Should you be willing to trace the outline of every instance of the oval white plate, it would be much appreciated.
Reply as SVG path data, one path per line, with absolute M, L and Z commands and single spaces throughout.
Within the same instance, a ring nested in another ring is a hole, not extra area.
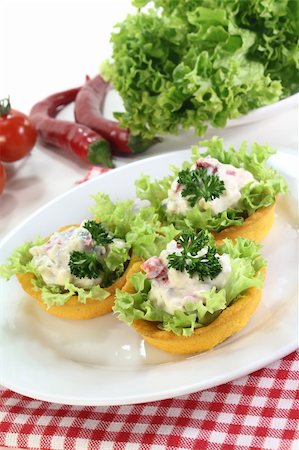
M 268 261 L 267 276 L 261 305 L 248 325 L 238 334 L 211 351 L 198 355 L 187 357 L 173 356 L 150 347 L 127 325 L 118 321 L 113 314 L 87 321 L 74 322 L 57 319 L 40 310 L 37 304 L 23 292 L 14 278 L 8 282 L 0 280 L 1 303 L 0 326 L 0 384 L 15 391 L 33 398 L 65 404 L 80 405 L 116 405 L 145 402 L 172 397 L 204 389 L 221 384 L 254 371 L 289 353 L 297 347 L 297 220 L 295 216 L 297 184 L 296 173 L 297 161 L 295 156 L 288 152 L 280 152 L 272 159 L 272 163 L 286 178 L 290 187 L 290 194 L 278 201 L 275 225 L 264 242 L 263 252 Z M 5 260 L 16 246 L 39 235 L 46 235 L 63 225 L 77 222 L 89 216 L 89 208 L 93 203 L 91 196 L 99 191 L 105 191 L 115 200 L 134 196 L 134 181 L 142 172 L 158 177 L 168 173 L 169 162 L 178 165 L 190 155 L 190 151 L 181 151 L 152 158 L 122 167 L 78 187 L 46 205 L 9 234 L 0 244 L 1 263 Z
M 299 93 L 290 96 L 275 103 L 261 107 L 257 109 L 251 111 L 247 114 L 235 119 L 228 120 L 226 127 L 231 127 L 240 126 L 256 122 L 262 120 L 270 119 L 274 114 L 278 114 L 285 109 L 298 106 Z

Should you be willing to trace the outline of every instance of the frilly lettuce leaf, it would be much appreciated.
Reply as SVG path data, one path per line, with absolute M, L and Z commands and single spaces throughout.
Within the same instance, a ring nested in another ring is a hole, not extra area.
M 85 304 L 88 297 L 99 301 L 106 299 L 110 294 L 109 292 L 99 286 L 95 286 L 90 289 L 86 289 L 80 288 L 69 282 L 66 282 L 63 291 L 60 286 L 54 285 L 46 285 L 41 279 L 33 280 L 33 285 L 36 290 L 40 290 L 43 303 L 47 305 L 48 309 L 52 306 L 62 306 L 74 295 L 78 296 L 78 302 Z
M 124 265 L 126 261 L 130 258 L 129 252 L 130 250 L 130 246 L 129 244 L 124 242 L 122 246 L 112 245 L 109 246 L 109 250 L 103 261 L 109 271 L 116 272 L 120 274 L 124 272 Z
M 132 218 L 134 215 L 134 204 L 133 200 L 128 200 L 116 202 L 114 203 L 107 194 L 100 192 L 91 197 L 95 203 L 90 209 L 93 216 L 106 226 L 116 237 L 123 239 L 128 231 L 130 230 L 130 226 Z
M 221 254 L 226 253 L 231 256 L 231 260 L 232 270 L 231 275 L 225 287 L 227 303 L 229 304 L 243 291 L 251 287 L 262 287 L 262 275 L 255 276 L 260 270 L 260 269 L 266 265 L 265 259 L 260 254 L 261 245 L 245 238 L 238 238 L 235 246 L 233 241 L 226 238 L 218 250 Z
M 145 137 L 178 132 L 182 129 L 193 127 L 198 135 L 204 135 L 208 123 L 215 127 L 224 127 L 228 119 L 237 117 L 263 105 L 270 104 L 298 91 L 299 87 L 298 74 L 299 63 L 298 48 L 298 2 L 287 0 L 242 1 L 238 0 L 203 0 L 199 2 L 192 0 L 156 0 L 151 2 L 146 0 L 134 0 L 133 4 L 138 8 L 152 6 L 132 14 L 116 25 L 111 37 L 112 49 L 112 58 L 103 64 L 102 71 L 122 97 L 125 111 L 114 114 L 123 127 L 129 127 L 133 133 Z
M 47 240 L 38 236 L 34 241 L 27 241 L 23 244 L 15 249 L 12 253 L 10 257 L 7 258 L 7 263 L 0 265 L 0 277 L 9 280 L 13 276 L 19 273 L 25 273 L 29 272 L 34 273 L 36 272 L 36 268 L 31 264 L 32 256 L 29 251 L 31 247 L 41 245 Z
M 162 225 L 157 214 L 153 208 L 141 208 L 136 215 L 131 224 L 131 229 L 126 236 L 126 241 L 131 244 L 133 251 L 136 255 L 146 259 L 154 255 L 158 255 L 170 240 L 177 236 L 179 232 L 172 224 L 165 226 Z
M 242 238 L 238 238 L 235 243 L 229 240 L 225 240 L 221 247 L 217 250 L 221 254 L 226 253 L 230 255 L 232 266 L 232 272 L 224 288 L 218 291 L 214 287 L 210 290 L 205 292 L 206 304 L 200 302 L 196 305 L 192 303 L 186 305 L 183 310 L 176 310 L 172 315 L 156 307 L 148 297 L 150 289 L 150 282 L 142 271 L 131 276 L 131 281 L 136 293 L 131 294 L 117 290 L 116 295 L 116 302 L 113 310 L 117 315 L 120 320 L 130 324 L 135 320 L 142 319 L 157 322 L 160 329 L 171 331 L 178 335 L 191 336 L 195 329 L 206 325 L 212 322 L 227 307 L 249 288 L 254 287 L 262 288 L 263 282 L 262 277 L 256 274 L 266 264 L 264 259 L 259 252 L 261 246 L 255 242 Z
M 256 38 L 253 46 L 249 49 L 248 58 L 253 59 L 262 63 L 265 69 L 265 73 L 269 75 L 272 80 L 279 80 L 283 88 L 283 96 L 285 97 L 298 91 L 298 80 L 297 73 L 299 65 L 298 48 L 298 29 L 299 3 L 295 1 L 283 0 L 279 1 L 273 0 L 264 0 L 261 2 L 241 2 L 234 0 L 231 4 L 237 8 L 237 21 L 242 28 L 256 29 Z
M 173 214 L 167 214 L 163 205 L 163 200 L 167 198 L 169 188 L 181 169 L 171 166 L 172 174 L 161 179 L 152 181 L 148 175 L 141 175 L 135 183 L 137 196 L 143 200 L 147 200 L 154 207 L 162 221 L 173 224 L 179 229 L 187 228 L 204 229 L 211 231 L 220 231 L 228 226 L 241 225 L 245 218 L 261 208 L 266 207 L 274 203 L 278 194 L 287 192 L 287 185 L 284 179 L 273 169 L 267 165 L 267 159 L 276 152 L 267 145 L 252 144 L 250 151 L 247 143 L 243 142 L 238 151 L 232 147 L 225 149 L 222 139 L 215 137 L 209 140 L 200 142 L 200 147 L 192 146 L 192 156 L 191 161 L 185 161 L 182 165 L 182 169 L 189 167 L 200 157 L 210 156 L 225 164 L 231 164 L 238 168 L 243 168 L 251 172 L 258 183 L 246 185 L 241 191 L 240 207 L 227 210 L 213 216 L 210 210 L 202 211 L 196 206 L 189 209 L 185 215 Z
M 167 222 L 171 222 L 175 224 L 175 226 L 180 228 L 195 229 L 205 229 L 209 231 L 219 231 L 229 226 L 240 225 L 245 221 L 243 216 L 244 212 L 240 209 L 229 209 L 220 213 L 215 216 L 212 215 L 211 210 L 201 211 L 198 208 L 194 207 L 187 211 L 186 216 L 179 215 L 173 214 L 175 213 L 165 215 Z
M 95 204 L 91 209 L 96 218 L 100 220 L 113 232 L 119 237 L 122 237 L 131 247 L 133 253 L 138 256 L 144 259 L 154 255 L 158 255 L 169 241 L 178 235 L 179 231 L 171 224 L 167 225 L 163 225 L 155 209 L 151 207 L 141 208 L 137 211 L 132 200 L 121 202 L 114 202 L 105 194 L 99 193 L 94 196 Z
M 142 200 L 149 200 L 152 206 L 158 211 L 162 212 L 162 201 L 167 197 L 168 189 L 170 188 L 171 182 L 174 177 L 166 176 L 159 180 L 155 180 L 155 182 L 152 182 L 150 176 L 142 174 L 135 183 L 136 187 L 136 193 L 138 197 Z

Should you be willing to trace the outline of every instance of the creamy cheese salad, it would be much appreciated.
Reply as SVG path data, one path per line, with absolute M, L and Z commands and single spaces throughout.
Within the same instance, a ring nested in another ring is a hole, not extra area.
M 102 274 L 95 278 L 89 278 L 87 277 L 79 278 L 73 275 L 70 270 L 69 263 L 71 253 L 75 251 L 88 253 L 92 252 L 96 254 L 97 259 L 100 261 L 108 254 L 112 246 L 124 247 L 125 243 L 123 240 L 115 238 L 110 244 L 104 246 L 95 244 L 91 234 L 84 226 L 85 221 L 79 226 L 73 226 L 63 231 L 56 232 L 42 245 L 31 247 L 30 252 L 33 257 L 32 262 L 37 268 L 44 282 L 48 285 L 56 284 L 54 285 L 64 286 L 66 282 L 70 282 L 79 287 L 89 289 L 96 285 L 100 284 L 102 280 Z
M 207 201 L 203 198 L 198 200 L 198 207 L 202 210 L 206 210 L 210 209 L 213 215 L 216 215 L 230 208 L 237 208 L 241 197 L 241 189 L 246 185 L 251 182 L 255 183 L 256 181 L 250 172 L 241 168 L 237 168 L 230 164 L 223 164 L 216 159 L 211 157 L 205 157 L 197 160 L 195 164 L 191 166 L 191 171 L 201 167 L 207 169 L 208 173 L 215 174 L 223 181 L 225 189 L 219 197 L 212 200 Z M 168 192 L 168 198 L 164 200 L 164 204 L 168 213 L 185 214 L 190 208 L 187 197 L 182 196 L 183 185 L 179 184 L 177 179 L 173 181 L 173 182 Z
M 173 253 L 180 255 L 182 251 L 181 246 L 173 239 L 162 252 L 159 257 L 155 256 L 150 258 L 143 263 L 142 267 L 151 283 L 151 289 L 149 293 L 149 299 L 154 305 L 170 314 L 177 310 L 184 310 L 186 305 L 192 303 L 197 304 L 201 302 L 205 305 L 205 292 L 210 290 L 214 287 L 220 289 L 224 287 L 231 273 L 231 263 L 229 254 L 216 255 L 222 267 L 221 271 L 213 280 L 207 279 L 201 282 L 196 275 L 190 276 L 185 269 L 183 272 L 168 267 L 168 256 Z M 204 256 L 207 251 L 207 247 L 205 247 L 198 252 L 198 257 Z

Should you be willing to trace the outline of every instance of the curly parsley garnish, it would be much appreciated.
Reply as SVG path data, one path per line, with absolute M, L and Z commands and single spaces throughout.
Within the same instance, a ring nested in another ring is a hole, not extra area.
M 107 231 L 102 224 L 91 220 L 85 222 L 83 226 L 91 235 L 94 242 L 94 247 L 92 251 L 87 253 L 87 252 L 74 251 L 70 254 L 69 265 L 71 274 L 79 278 L 83 278 L 86 277 L 91 279 L 93 278 L 97 278 L 104 269 L 102 263 L 98 260 L 97 255 L 95 251 L 95 246 L 104 246 L 109 244 L 113 242 L 113 238 Z
M 91 279 L 96 278 L 100 275 L 99 274 L 103 269 L 102 263 L 98 261 L 95 253 L 88 253 L 77 251 L 73 251 L 70 255 L 69 265 L 71 273 L 78 278 L 82 278 L 87 277 Z
M 168 256 L 168 266 L 182 272 L 186 270 L 190 276 L 197 275 L 200 280 L 213 279 L 221 272 L 222 267 L 218 257 L 216 255 L 216 248 L 209 243 L 210 239 L 208 234 L 203 230 L 197 235 L 191 231 L 183 232 L 179 239 L 177 241 L 178 246 L 182 247 L 181 254 L 173 253 Z
M 189 169 L 183 170 L 179 172 L 178 177 L 178 183 L 184 187 L 181 193 L 182 197 L 186 197 L 191 207 L 194 207 L 196 203 L 199 199 L 203 198 L 207 201 L 212 200 L 219 197 L 225 189 L 224 183 L 217 174 L 209 174 L 206 167 L 199 167 L 193 170 Z
M 89 220 L 91 221 L 86 221 L 83 226 L 83 227 L 89 231 L 91 235 L 93 240 L 95 241 L 96 245 L 106 245 L 112 242 L 113 242 L 113 238 L 106 230 L 102 224 L 94 221 Z

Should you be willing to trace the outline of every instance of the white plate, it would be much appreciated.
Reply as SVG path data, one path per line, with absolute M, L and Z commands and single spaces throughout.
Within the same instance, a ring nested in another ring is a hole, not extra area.
M 278 114 L 282 111 L 297 106 L 298 107 L 299 96 L 298 92 L 284 99 L 272 104 L 258 108 L 249 112 L 248 114 L 241 116 L 235 119 L 228 120 L 225 128 L 229 128 L 233 127 L 240 126 L 252 123 L 262 120 L 270 119 L 274 114 Z M 104 106 L 104 110 L 103 112 L 106 117 L 110 119 L 114 119 L 113 113 L 117 111 L 124 111 L 124 108 L 122 100 L 118 93 L 114 90 L 110 90 L 108 94 Z M 210 125 L 209 128 L 213 128 Z
M 238 334 L 211 351 L 199 355 L 188 357 L 173 356 L 150 347 L 127 325 L 118 321 L 113 314 L 87 321 L 74 322 L 57 319 L 40 310 L 37 304 L 23 292 L 14 278 L 10 282 L 0 281 L 1 303 L 0 326 L 0 384 L 15 391 L 33 398 L 60 403 L 76 405 L 117 405 L 144 402 L 168 398 L 204 389 L 221 384 L 254 371 L 289 353 L 297 347 L 297 220 L 295 216 L 297 184 L 296 175 L 297 159 L 292 153 L 281 152 L 271 160 L 273 164 L 286 177 L 291 189 L 291 193 L 278 202 L 276 223 L 264 242 L 263 252 L 269 262 L 262 302 L 249 324 Z M 167 173 L 169 163 L 178 165 L 190 155 L 189 151 L 181 151 L 130 164 L 77 187 L 42 208 L 8 235 L 0 244 L 1 263 L 15 247 L 37 235 L 46 235 L 63 225 L 77 222 L 87 217 L 89 208 L 93 203 L 90 196 L 99 191 L 105 191 L 115 200 L 134 196 L 134 180 L 142 172 L 159 177 Z
M 280 112 L 292 107 L 298 106 L 299 93 L 298 93 L 272 104 L 265 106 L 259 108 L 251 111 L 247 114 L 239 117 L 240 118 L 233 119 L 228 121 L 226 127 L 231 127 L 240 126 L 256 122 L 263 120 L 270 119 L 275 114 L 279 114 Z

